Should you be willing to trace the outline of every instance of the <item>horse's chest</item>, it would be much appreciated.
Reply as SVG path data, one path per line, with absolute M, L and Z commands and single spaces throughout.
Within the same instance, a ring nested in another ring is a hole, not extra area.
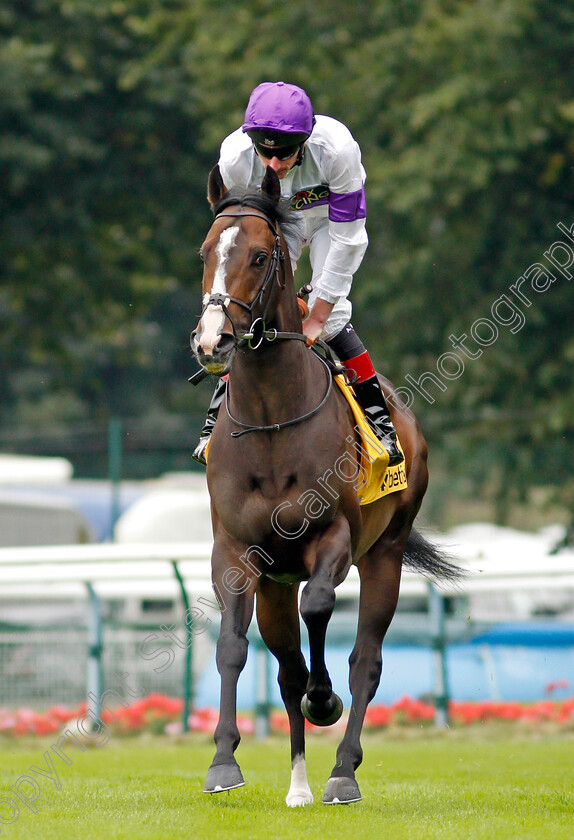
M 270 469 L 266 471 L 259 471 L 251 473 L 247 482 L 247 486 L 250 492 L 264 504 L 273 505 L 298 491 L 305 482 L 305 476 L 292 470 L 284 470 Z
M 338 505 L 338 496 L 320 487 L 311 477 L 287 473 L 253 473 L 248 481 L 240 488 L 235 486 L 233 496 L 227 496 L 229 503 L 217 512 L 226 530 L 240 541 L 252 544 L 270 540 L 297 540 L 302 538 L 317 526 L 326 524 L 334 518 Z

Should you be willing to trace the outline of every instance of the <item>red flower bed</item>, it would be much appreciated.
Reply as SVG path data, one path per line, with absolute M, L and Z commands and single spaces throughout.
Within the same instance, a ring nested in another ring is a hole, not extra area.
M 452 724 L 461 726 L 498 721 L 514 722 L 535 725 L 547 722 L 562 726 L 574 727 L 574 697 L 564 700 L 546 700 L 528 704 L 513 702 L 472 702 L 450 701 L 449 714 Z M 147 732 L 174 734 L 182 731 L 183 700 L 159 694 L 153 694 L 130 703 L 126 708 L 120 706 L 103 712 L 102 719 L 115 733 L 124 734 Z M 57 704 L 43 713 L 27 708 L 12 710 L 0 708 L 0 735 L 15 737 L 32 735 L 43 736 L 57 733 L 62 724 L 68 723 L 72 727 L 77 719 L 88 710 L 85 702 L 74 709 Z M 432 725 L 436 711 L 430 703 L 404 696 L 391 705 L 373 704 L 366 710 L 365 723 L 366 729 L 383 729 L 388 727 Z M 213 733 L 219 713 L 213 708 L 193 709 L 189 719 L 189 729 L 193 732 Z M 288 734 L 288 720 L 285 711 L 274 710 L 271 714 L 271 732 Z M 237 723 L 242 734 L 254 734 L 254 724 L 252 718 L 239 715 Z M 309 732 L 333 732 L 333 727 L 323 728 L 307 724 Z M 340 730 L 345 726 L 344 716 L 336 728 Z
M 133 734 L 145 731 L 161 734 L 165 732 L 172 734 L 183 731 L 182 720 L 183 700 L 160 694 L 151 694 L 146 697 L 129 703 L 125 708 L 121 706 L 110 709 L 102 709 L 102 719 L 112 730 L 115 734 Z M 11 710 L 0 708 L 0 735 L 14 736 L 35 735 L 41 736 L 57 733 L 62 724 L 69 723 L 72 729 L 76 720 L 86 713 L 88 705 L 84 702 L 75 708 L 71 708 L 59 705 L 42 712 L 26 708 Z M 188 719 L 190 731 L 213 733 L 216 725 L 218 714 L 214 708 L 195 709 Z M 254 724 L 250 718 L 238 716 L 238 725 L 242 734 L 253 734 Z
M 452 723 L 465 726 L 480 722 L 499 721 L 528 722 L 552 722 L 563 725 L 568 724 L 574 725 L 574 697 L 567 700 L 557 701 L 545 700 L 530 704 L 514 702 L 497 702 L 489 701 L 477 702 L 450 701 L 449 706 L 449 716 Z M 365 727 L 378 728 L 393 725 L 419 724 L 433 721 L 435 712 L 433 705 L 419 700 L 404 697 L 390 706 L 376 704 L 368 707 L 365 719 Z

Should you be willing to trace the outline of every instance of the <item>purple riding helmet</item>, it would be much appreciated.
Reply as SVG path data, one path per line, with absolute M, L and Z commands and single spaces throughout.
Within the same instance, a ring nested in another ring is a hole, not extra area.
M 312 104 L 306 92 L 298 86 L 280 81 L 275 83 L 265 82 L 254 89 L 250 97 L 245 114 L 245 121 L 241 129 L 252 139 L 260 153 L 278 151 L 283 158 L 298 151 L 311 134 L 315 121 Z

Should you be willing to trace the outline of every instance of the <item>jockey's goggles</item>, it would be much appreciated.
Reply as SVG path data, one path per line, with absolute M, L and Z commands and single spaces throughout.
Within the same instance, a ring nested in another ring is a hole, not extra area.
M 298 152 L 302 144 L 300 142 L 279 147 L 274 147 L 266 146 L 260 143 L 255 142 L 254 145 L 258 153 L 267 160 L 276 157 L 281 161 L 287 160 Z

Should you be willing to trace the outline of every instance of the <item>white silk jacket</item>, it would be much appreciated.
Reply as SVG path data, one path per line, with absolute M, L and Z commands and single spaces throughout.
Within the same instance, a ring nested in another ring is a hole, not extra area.
M 281 181 L 282 197 L 289 200 L 298 224 L 286 237 L 294 269 L 303 247 L 309 244 L 313 290 L 309 305 L 318 297 L 335 305 L 324 334 L 328 337 L 337 333 L 350 318 L 351 306 L 347 300 L 354 274 L 360 265 L 368 243 L 366 230 L 365 171 L 362 165 L 360 149 L 347 127 L 331 117 L 318 115 L 312 133 L 306 142 L 302 165 L 294 166 Z M 249 137 L 239 129 L 227 137 L 221 145 L 219 166 L 225 187 L 260 187 L 265 171 Z

